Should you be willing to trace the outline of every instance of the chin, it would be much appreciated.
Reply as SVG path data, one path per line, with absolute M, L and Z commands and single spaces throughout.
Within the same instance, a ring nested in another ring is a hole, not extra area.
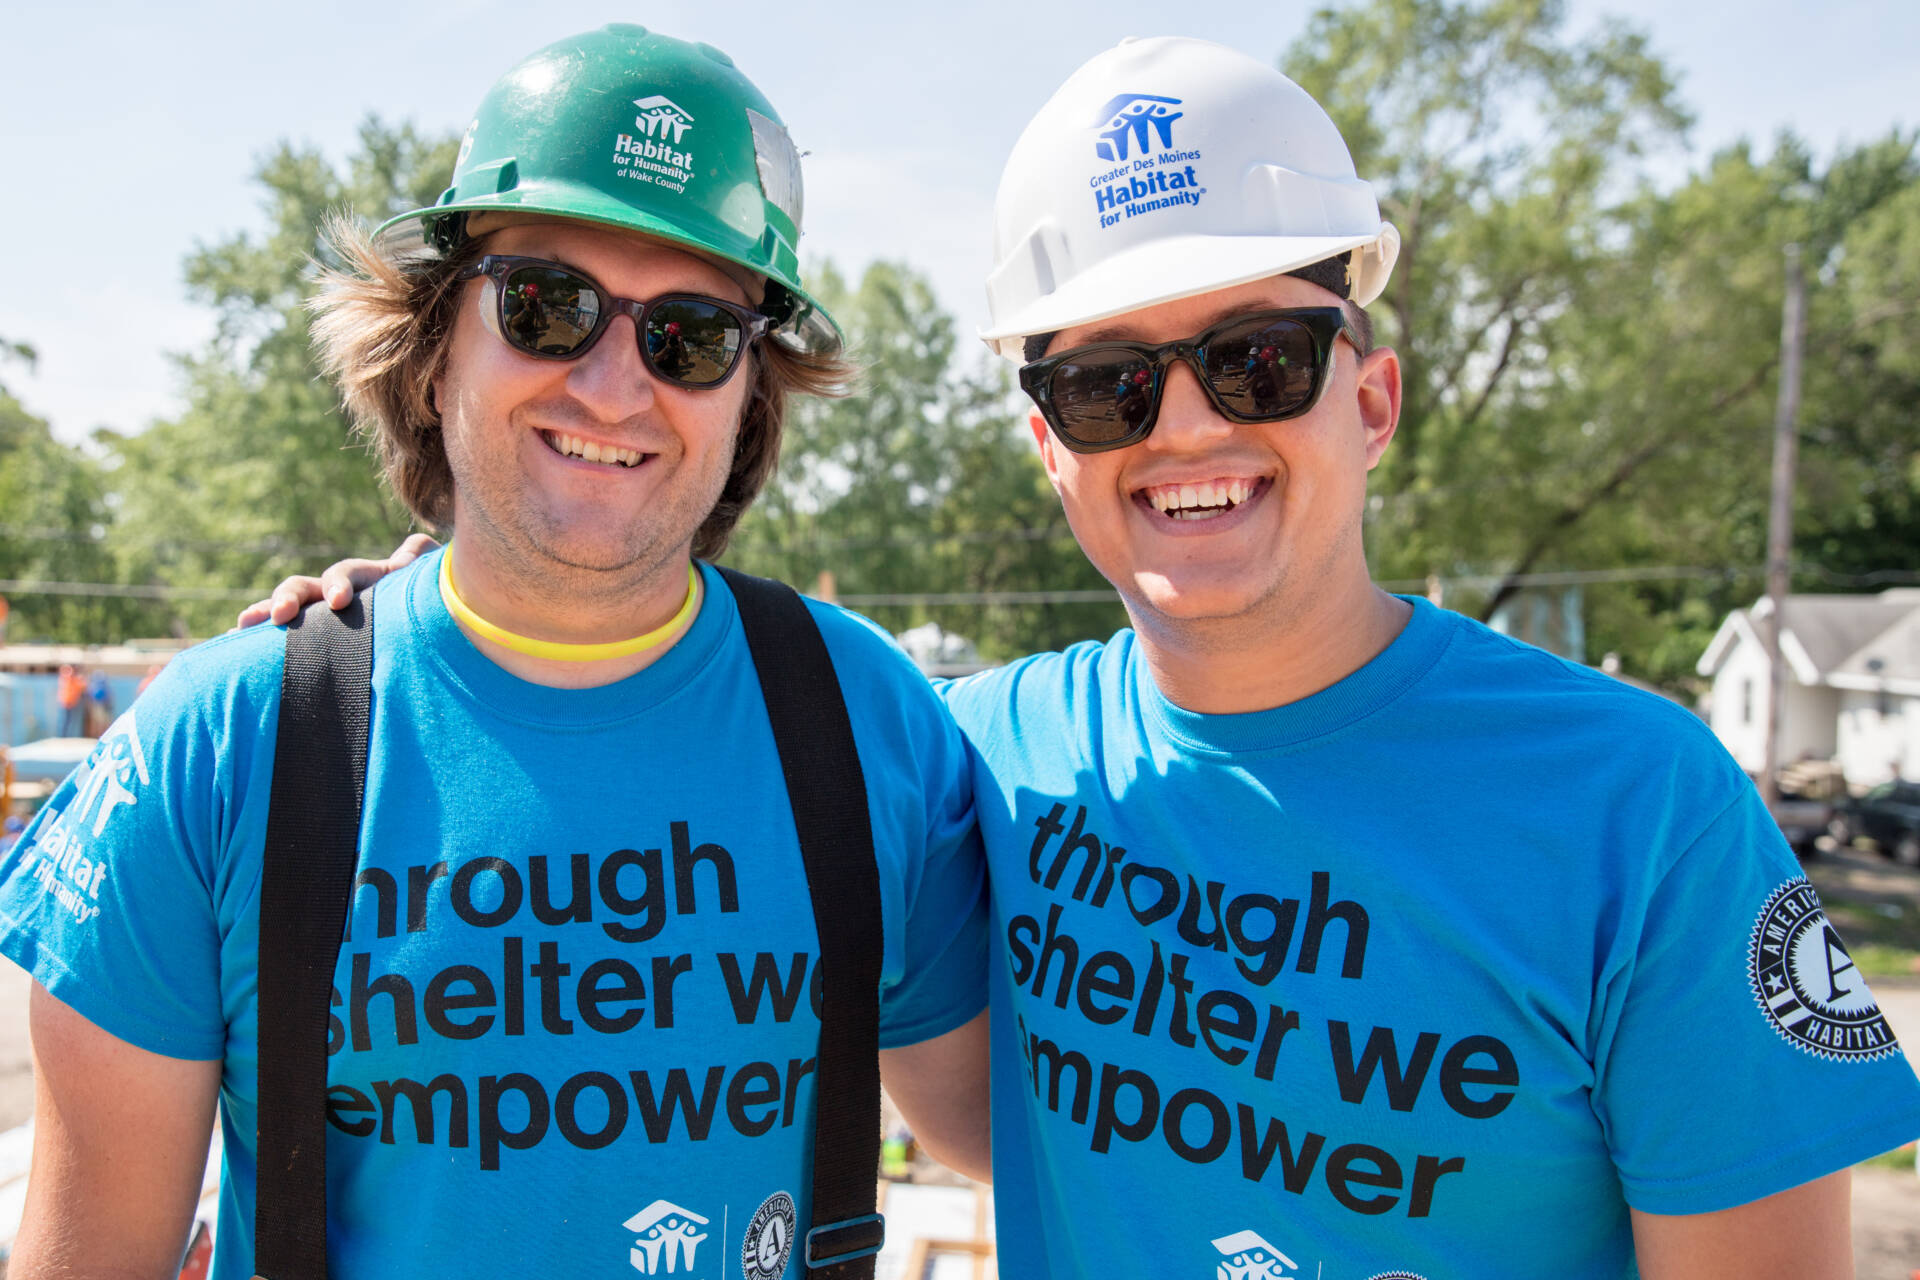
M 1141 607 L 1169 621 L 1195 622 L 1242 617 L 1255 611 L 1268 594 L 1243 583 L 1186 580 L 1155 574 L 1138 574 L 1132 578 L 1129 604 Z

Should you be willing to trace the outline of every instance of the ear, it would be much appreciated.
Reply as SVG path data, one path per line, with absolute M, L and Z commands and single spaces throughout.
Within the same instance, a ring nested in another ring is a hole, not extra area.
M 1058 494 L 1060 488 L 1056 452 L 1057 444 L 1039 409 L 1029 411 L 1029 426 L 1038 447 L 1043 465 L 1050 482 Z
M 1378 465 L 1396 431 L 1402 403 L 1402 373 L 1397 354 L 1392 348 L 1378 347 L 1360 362 L 1357 373 L 1356 398 L 1365 437 L 1364 449 L 1367 469 L 1371 471 Z

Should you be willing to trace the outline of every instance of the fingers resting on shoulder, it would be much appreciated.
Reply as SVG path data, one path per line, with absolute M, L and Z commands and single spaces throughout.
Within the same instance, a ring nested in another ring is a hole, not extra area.
M 277 625 L 286 625 L 306 606 L 323 599 L 335 610 L 344 608 L 355 595 L 439 545 L 435 539 L 423 532 L 410 535 L 385 559 L 344 559 L 328 567 L 320 576 L 294 575 L 283 579 L 266 599 L 254 602 L 238 613 L 236 630 L 267 622 Z

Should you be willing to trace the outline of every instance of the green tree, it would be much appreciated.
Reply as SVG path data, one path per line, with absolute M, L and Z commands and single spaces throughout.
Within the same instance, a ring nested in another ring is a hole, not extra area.
M 9 608 L 7 632 L 10 640 L 89 642 L 122 639 L 150 620 L 150 612 L 138 602 L 104 595 L 68 594 L 36 588 L 34 584 L 89 584 L 110 582 L 114 575 L 111 555 L 101 543 L 108 516 L 105 477 L 99 464 L 80 450 L 56 440 L 46 422 L 28 412 L 4 385 L 0 385 L 0 522 L 0 578 L 23 584 L 7 593 Z M 14 360 L 32 367 L 36 353 L 26 344 L 0 340 L 0 362 Z
M 1382 578 L 1491 574 L 1492 585 L 1450 601 L 1487 617 L 1536 572 L 1641 566 L 1702 566 L 1708 575 L 1587 589 L 1592 646 L 1625 652 L 1630 670 L 1678 684 L 1726 609 L 1752 600 L 1764 554 L 1769 434 L 1777 369 L 1784 243 L 1803 243 L 1814 284 L 1804 425 L 1802 508 L 1812 516 L 1799 547 L 1860 569 L 1883 556 L 1861 531 L 1912 526 L 1912 365 L 1882 355 L 1911 304 L 1913 142 L 1902 135 L 1846 152 L 1820 172 L 1797 140 L 1784 137 L 1764 160 L 1744 144 L 1726 150 L 1670 192 L 1653 188 L 1645 157 L 1681 141 L 1687 118 L 1668 73 L 1637 32 L 1609 22 L 1581 41 L 1564 37 L 1564 7 L 1555 0 L 1379 0 L 1361 7 L 1320 11 L 1284 65 L 1328 106 L 1405 240 L 1400 265 L 1379 310 L 1408 377 L 1402 427 L 1375 480 L 1368 550 Z M 1863 264 L 1883 256 L 1903 264 L 1890 273 Z
M 218 330 L 206 349 L 180 359 L 188 391 L 186 411 L 137 435 L 105 433 L 100 437 L 115 459 L 120 506 L 112 538 L 128 580 L 263 591 L 288 572 L 311 570 L 343 551 L 390 547 L 409 527 L 409 517 L 380 485 L 372 457 L 353 444 L 335 390 L 314 371 L 305 303 L 312 293 L 320 224 L 328 212 L 343 208 L 370 222 L 433 201 L 452 166 L 455 140 L 368 120 L 359 131 L 359 148 L 338 171 L 316 150 L 283 143 L 261 163 L 256 175 L 268 195 L 265 234 L 238 234 L 194 251 L 184 264 L 190 292 L 216 310 Z M 233 606 L 226 600 L 179 604 L 177 612 L 199 635 L 228 625 Z
M 743 567 L 810 587 L 829 571 L 841 596 L 1106 590 L 1106 585 L 1080 555 L 1037 458 L 1022 416 L 1013 409 L 1008 380 L 997 367 L 966 370 L 956 359 L 955 322 L 939 306 L 927 282 L 905 265 L 881 262 L 869 267 L 855 287 L 826 265 L 811 274 L 824 304 L 843 326 L 862 376 L 851 398 L 800 403 L 790 417 L 779 471 L 768 491 L 742 523 L 729 559 Z M 861 604 L 861 609 L 896 632 L 930 619 L 974 641 L 988 657 L 1009 657 L 1108 632 L 1125 621 L 1117 602 L 961 605 Z

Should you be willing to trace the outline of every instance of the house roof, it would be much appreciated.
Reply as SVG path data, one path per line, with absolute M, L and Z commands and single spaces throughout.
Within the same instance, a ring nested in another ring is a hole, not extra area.
M 1782 652 L 1795 678 L 1804 685 L 1822 684 L 1864 645 L 1910 615 L 1920 613 L 1920 589 L 1895 588 L 1874 595 L 1796 594 L 1787 596 L 1783 613 Z M 1703 675 L 1715 675 L 1738 640 L 1761 643 L 1758 623 L 1771 615 L 1771 602 L 1764 597 L 1751 608 L 1729 614 L 1695 668 Z
M 1897 691 L 1906 691 L 1909 686 L 1920 685 L 1920 606 L 1909 611 L 1842 661 L 1831 674 L 1831 682 L 1841 687 L 1874 689 L 1883 687 Z

